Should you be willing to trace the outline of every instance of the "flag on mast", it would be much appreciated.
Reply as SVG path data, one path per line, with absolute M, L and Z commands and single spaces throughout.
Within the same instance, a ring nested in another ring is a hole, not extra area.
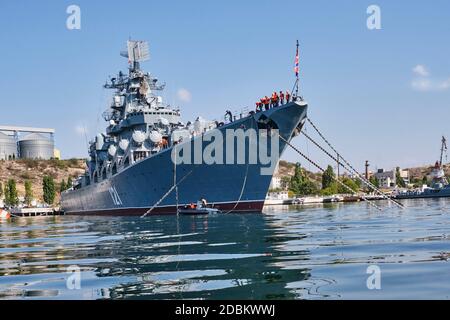
M 297 39 L 296 57 L 295 58 L 295 67 L 294 69 L 297 79 L 299 75 L 299 44 Z

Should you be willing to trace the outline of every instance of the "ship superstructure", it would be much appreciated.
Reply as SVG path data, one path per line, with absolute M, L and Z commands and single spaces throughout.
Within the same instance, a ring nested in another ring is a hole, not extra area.
M 146 42 L 136 41 L 128 41 L 128 52 L 121 54 L 128 58 L 130 66 L 128 76 L 121 72 L 115 77 L 111 78 L 103 87 L 114 90 L 112 102 L 108 110 L 103 113 L 103 119 L 109 123 L 105 133 L 97 135 L 94 141 L 90 141 L 89 152 L 88 170 L 77 188 L 81 187 L 107 179 L 131 165 L 186 139 L 190 139 L 204 130 L 214 128 L 217 124 L 199 118 L 193 123 L 184 124 L 181 120 L 180 110 L 164 103 L 162 98 L 158 93 L 164 90 L 165 84 L 159 84 L 158 79 L 140 69 L 140 62 L 148 59 L 148 51 Z

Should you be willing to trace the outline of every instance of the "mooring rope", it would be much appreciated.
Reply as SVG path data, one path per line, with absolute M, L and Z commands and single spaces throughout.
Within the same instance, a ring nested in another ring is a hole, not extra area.
M 235 204 L 233 208 L 225 213 L 226 214 L 228 214 L 235 210 L 241 200 L 246 186 L 248 175 L 249 166 L 250 162 L 250 158 L 249 161 L 247 163 L 245 176 L 244 177 L 242 186 L 240 194 L 238 200 Z M 253 116 L 253 120 L 255 120 L 251 122 L 250 128 L 253 129 L 256 122 L 256 120 Z
M 337 162 L 339 162 L 338 159 L 331 154 L 321 146 L 308 135 L 304 132 L 302 132 L 305 137 L 315 145 L 322 151 L 332 159 Z M 385 195 L 380 191 L 382 197 L 393 202 L 394 203 L 398 206 L 402 208 L 404 208 L 404 206 L 391 198 Z M 367 183 L 365 179 L 363 179 L 359 176 L 357 176 L 360 180 L 361 181 L 369 187 L 372 187 L 371 184 Z M 352 173 L 352 172 L 348 167 L 341 163 L 340 164 L 341 166 L 349 172 Z M 340 154 L 339 157 L 341 158 Z
M 326 171 L 319 165 L 305 155 L 288 141 L 279 134 L 278 135 L 282 141 L 283 140 L 288 146 L 289 146 L 306 160 L 309 162 L 323 173 Z M 348 190 L 353 194 L 356 194 L 356 192 L 345 184 L 335 177 L 333 175 L 333 180 L 334 180 L 343 187 Z M 361 195 L 360 195 L 362 199 L 375 208 L 380 211 L 384 211 L 381 208 L 371 201 L 365 197 Z
M 164 194 L 162 198 L 157 201 L 146 213 L 141 216 L 141 218 L 143 218 L 145 217 L 165 199 L 174 189 L 178 187 L 178 185 L 182 183 L 193 171 L 194 170 L 190 170 L 186 175 L 182 177 L 179 182 L 175 184 L 168 190 L 166 194 Z
M 324 136 L 311 120 L 307 118 L 308 121 L 315 130 L 319 135 L 325 142 L 339 157 L 348 167 L 348 169 L 345 165 L 341 164 L 345 169 L 351 173 L 354 173 L 362 182 L 375 191 L 385 199 L 390 201 L 399 207 L 403 209 L 405 208 L 404 205 L 388 196 L 384 194 L 384 193 L 368 180 L 363 177 L 346 159 L 342 157 L 342 156 L 331 144 Z M 341 162 L 322 147 L 309 136 L 304 132 L 302 132 L 305 137 L 313 143 L 321 150 L 325 153 L 331 158 L 339 164 Z
M 238 200 L 235 204 L 233 208 L 224 214 L 228 214 L 235 210 L 241 200 L 244 191 L 246 186 L 247 180 L 248 175 L 249 163 L 247 163 L 246 172 L 246 173 L 244 177 L 242 186 Z
M 175 145 L 174 148 L 175 153 L 174 166 L 174 170 L 173 168 L 174 174 L 173 176 L 175 188 L 176 206 L 176 210 L 177 216 L 179 215 L 179 197 L 177 183 L 177 145 Z

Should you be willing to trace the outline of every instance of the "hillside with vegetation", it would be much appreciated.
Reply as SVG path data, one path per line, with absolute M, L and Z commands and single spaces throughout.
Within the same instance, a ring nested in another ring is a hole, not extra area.
M 425 177 L 430 174 L 430 173 L 434 167 L 434 165 L 430 165 L 428 166 L 409 168 L 405 169 L 409 171 L 410 177 L 411 182 L 416 183 L 421 183 L 424 177 Z M 442 166 L 444 167 L 443 168 L 446 176 L 450 178 L 450 164 L 446 164 Z
M 56 193 L 55 203 L 59 202 L 59 192 L 61 188 L 61 183 L 64 182 L 64 188 L 67 188 L 67 181 L 73 180 L 84 172 L 85 168 L 85 160 L 80 159 L 60 160 L 55 159 L 49 160 L 39 160 L 21 159 L 23 160 L 4 161 L 0 161 L 0 182 L 4 190 L 8 184 L 8 181 L 14 180 L 16 187 L 18 197 L 25 197 L 26 194 L 25 189 L 27 183 L 28 194 L 32 193 L 32 197 L 40 202 L 44 200 L 43 184 L 44 178 L 53 181 Z
M 314 173 L 297 164 L 281 160 L 279 163 L 278 169 L 275 175 L 281 178 L 282 184 L 282 188 L 290 191 L 291 195 L 330 195 L 340 193 L 347 194 L 351 192 L 348 188 L 357 191 L 368 191 L 359 179 L 352 178 L 347 176 L 341 176 L 339 180 L 349 188 L 343 187 L 334 180 L 335 174 L 332 167 L 328 166 L 324 174 L 318 172 Z M 429 175 L 435 165 L 429 165 L 421 167 L 407 168 L 410 176 L 411 187 L 420 187 L 424 184 L 430 184 Z M 450 164 L 445 164 L 443 168 L 446 175 L 450 179 Z M 372 176 L 370 180 L 372 184 L 378 187 L 378 181 Z M 400 183 L 399 187 L 405 187 L 405 183 Z M 396 180 L 403 182 L 400 177 Z

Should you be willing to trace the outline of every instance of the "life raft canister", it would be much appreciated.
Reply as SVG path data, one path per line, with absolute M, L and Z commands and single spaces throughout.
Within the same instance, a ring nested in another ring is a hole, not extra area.
M 8 211 L 0 209 L 0 219 L 7 219 L 11 218 L 11 214 Z

